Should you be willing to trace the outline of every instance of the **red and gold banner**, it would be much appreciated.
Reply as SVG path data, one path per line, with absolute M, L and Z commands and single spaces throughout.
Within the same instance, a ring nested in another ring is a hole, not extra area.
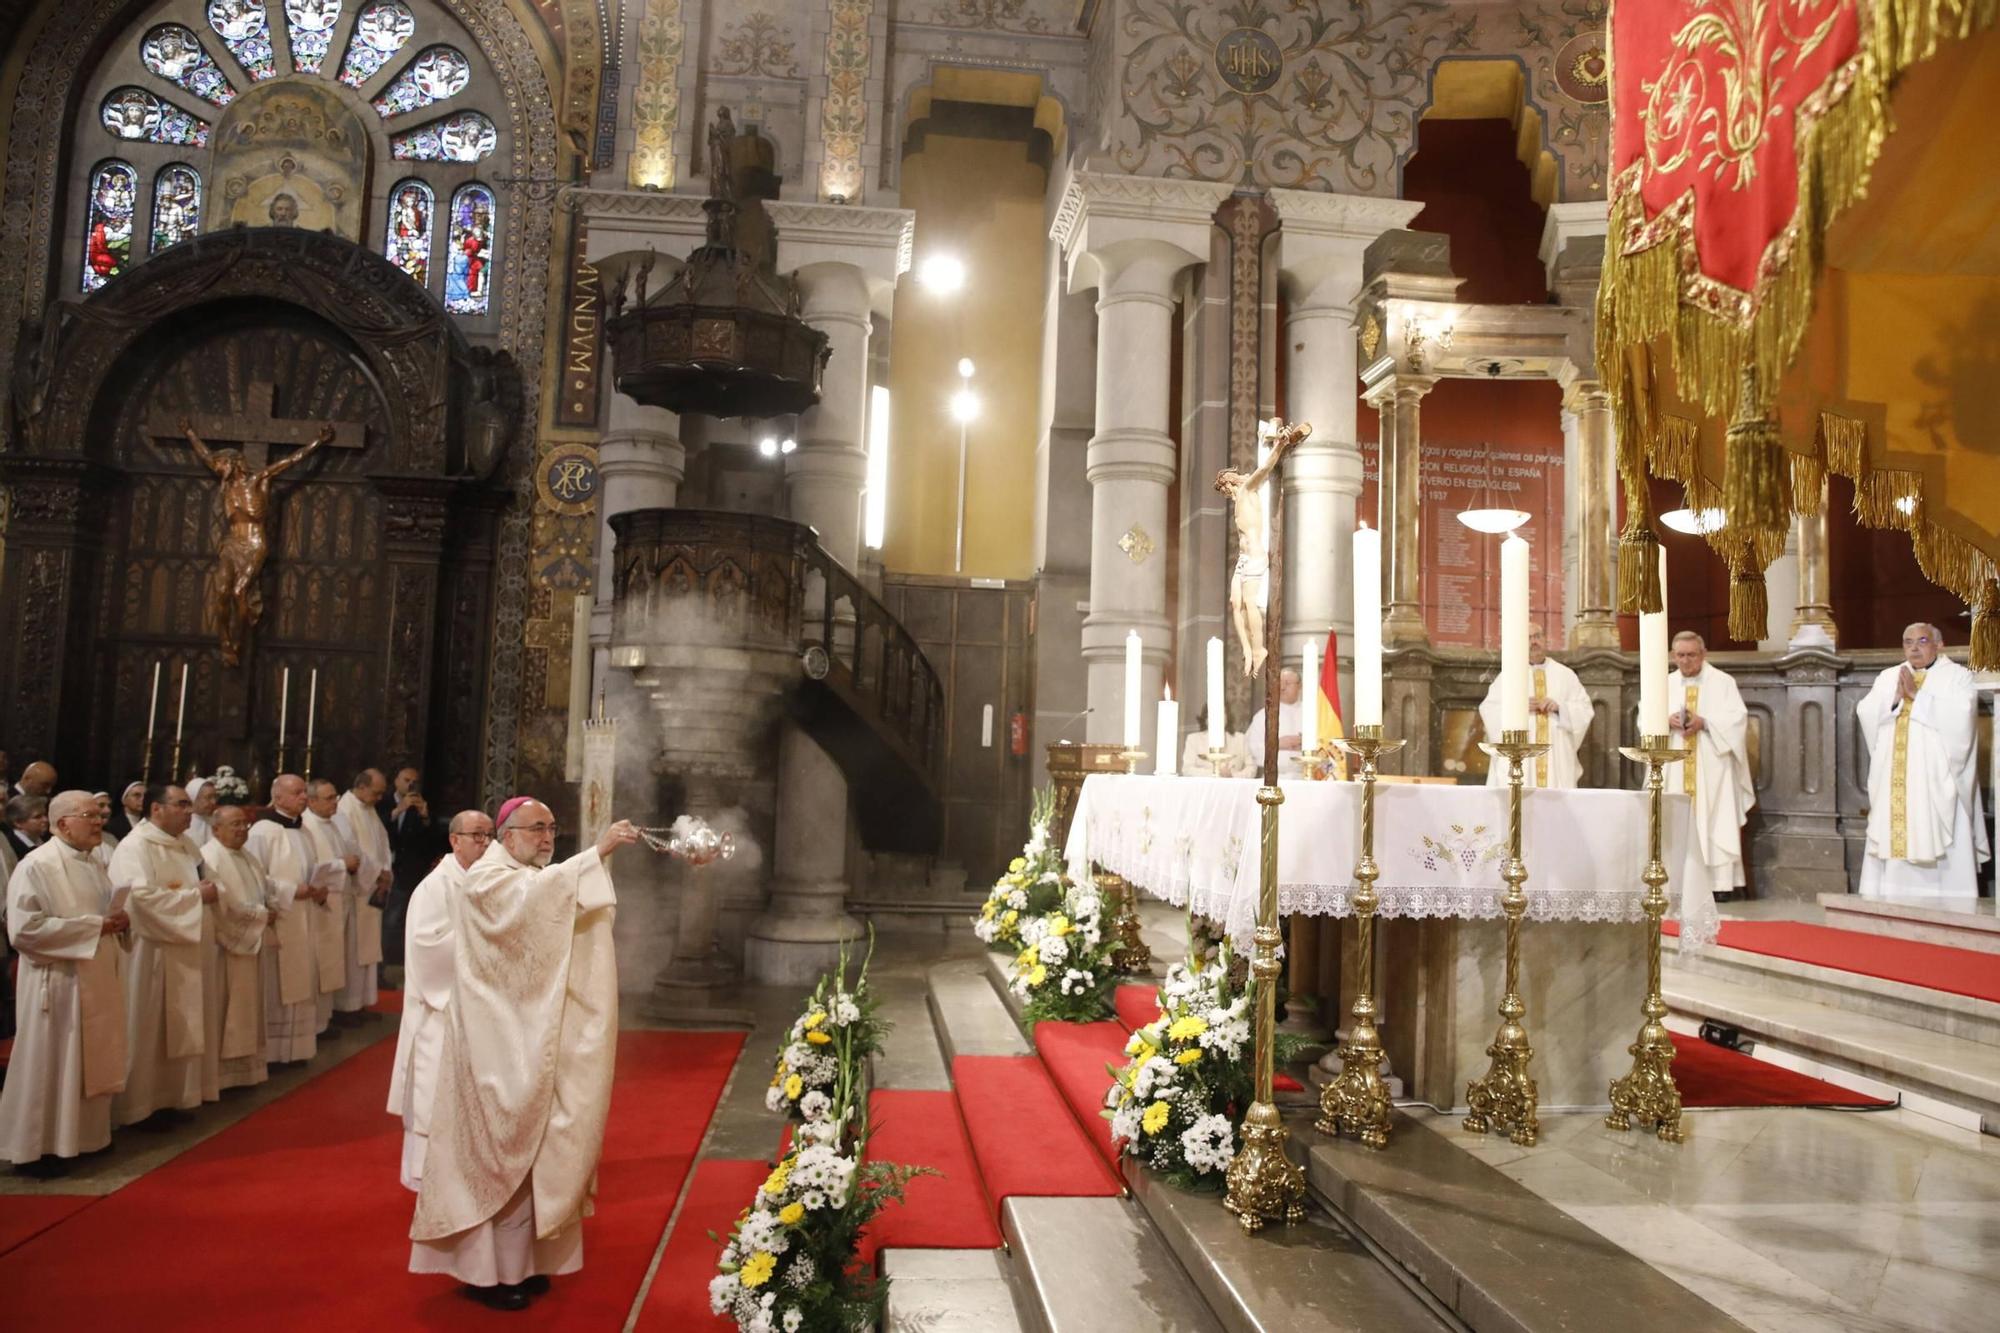
M 1644 496 L 1646 473 L 1681 481 L 1694 508 L 1723 507 L 1729 523 L 1709 539 L 1733 570 L 1732 620 L 1761 626 L 1762 570 L 1782 546 L 1791 515 L 1823 505 L 1827 470 L 1853 478 L 1862 522 L 1909 530 L 1925 575 L 1978 608 L 1974 656 L 2000 667 L 2000 507 L 1989 499 L 2000 492 L 2000 395 L 1992 391 L 1991 322 L 2000 302 L 2000 180 L 1970 164 L 1990 160 L 1992 103 L 2000 87 L 1999 0 L 1621 0 L 1610 13 L 1613 125 L 1610 237 L 1599 301 L 1599 365 L 1619 410 L 1620 466 L 1628 496 Z M 1623 610 L 1657 607 L 1651 514 L 1631 506 L 1620 587 Z

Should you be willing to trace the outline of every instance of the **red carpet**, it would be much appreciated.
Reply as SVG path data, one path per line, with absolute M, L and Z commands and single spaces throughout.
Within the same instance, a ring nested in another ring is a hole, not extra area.
M 684 1330 L 733 1330 L 734 1322 L 709 1313 L 708 1284 L 715 1275 L 722 1244 L 709 1238 L 710 1230 L 724 1236 L 769 1174 L 773 1164 L 760 1161 L 710 1159 L 698 1164 L 636 1325 L 636 1330 L 680 1333 Z M 622 1325 L 622 1316 L 602 1327 L 615 1330 Z
M 1719 939 L 1721 946 L 2000 1003 L 2000 955 L 1797 922 L 1724 920 Z M 1678 923 L 1666 922 L 1663 931 L 1678 936 Z
M 448 1279 L 407 1274 L 412 1196 L 396 1182 L 401 1127 L 382 1110 L 395 1043 L 386 1039 L 0 1258 L 0 1288 L 10 1329 L 78 1328 L 77 1292 L 89 1292 L 92 1326 L 170 1333 L 271 1327 L 274 1310 L 284 1310 L 287 1331 L 488 1328 L 496 1317 L 463 1298 Z M 595 1216 L 585 1223 L 585 1267 L 526 1312 L 507 1319 L 509 1328 L 603 1330 L 622 1326 L 742 1042 L 741 1033 L 623 1033 Z M 173 1244 L 173 1263 L 108 1263 L 105 1256 L 149 1254 L 164 1242 Z
M 1036 1025 L 1032 1039 L 1039 1055 L 1089 1140 L 1114 1168 L 1119 1155 L 1111 1137 L 1109 1121 L 1100 1114 L 1113 1079 L 1106 1066 L 1124 1063 L 1124 1048 L 1129 1035 L 1120 1023 L 1108 1022 L 1081 1024 L 1045 1022 Z
M 1114 1005 L 1118 1021 L 1129 1031 L 1135 1031 L 1149 1024 L 1161 1015 L 1157 987 L 1145 984 L 1126 984 L 1118 987 L 1114 995 Z
M 0 1195 L 0 1255 L 4 1255 L 37 1235 L 104 1197 L 95 1195 Z M 5 1309 L 4 1302 L 0 1302 L 0 1309 Z
M 1693 1037 L 1672 1033 L 1676 1054 L 1672 1071 L 1686 1108 L 1797 1106 L 1882 1107 L 1896 1104 L 1854 1092 Z
M 863 1242 L 862 1255 L 869 1262 L 879 1249 L 899 1247 L 964 1249 L 1000 1247 L 1002 1239 L 995 1223 L 996 1209 L 986 1196 L 954 1092 L 877 1090 L 870 1095 L 870 1122 L 873 1134 L 868 1151 L 872 1161 L 931 1167 L 943 1174 L 912 1180 L 901 1205 L 891 1204 L 873 1221 Z
M 1041 1061 L 1031 1056 L 959 1056 L 953 1061 L 952 1076 L 970 1145 L 987 1193 L 996 1209 L 1009 1196 L 1116 1196 L 1121 1184 L 1077 1123 Z

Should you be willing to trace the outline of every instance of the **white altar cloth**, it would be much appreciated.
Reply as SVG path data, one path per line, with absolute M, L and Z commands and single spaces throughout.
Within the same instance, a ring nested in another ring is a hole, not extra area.
M 1254 932 L 1259 886 L 1261 812 L 1254 798 L 1260 784 L 1239 779 L 1098 774 L 1085 779 L 1064 852 L 1071 877 L 1086 875 L 1092 861 L 1157 898 L 1220 922 L 1234 941 L 1248 945 Z M 1381 916 L 1499 918 L 1510 793 L 1504 788 L 1384 783 L 1377 786 L 1375 851 Z M 1528 920 L 1639 923 L 1648 835 L 1648 796 L 1642 791 L 1580 789 L 1526 791 L 1522 823 Z M 1279 823 L 1279 907 L 1281 914 L 1350 915 L 1359 836 L 1360 784 L 1353 782 L 1283 781 Z M 1680 948 L 1691 951 L 1707 947 L 1717 937 L 1718 913 L 1689 830 L 1690 799 L 1673 791 L 1664 800 L 1663 856 L 1670 876 L 1666 892 L 1681 925 Z

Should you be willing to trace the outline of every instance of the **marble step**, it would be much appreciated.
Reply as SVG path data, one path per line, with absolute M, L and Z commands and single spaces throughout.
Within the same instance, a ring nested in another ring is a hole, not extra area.
M 1629 1333 L 1747 1333 L 1745 1325 L 1419 1122 L 1398 1113 L 1388 1149 L 1376 1152 L 1349 1140 L 1334 1141 L 1314 1133 L 1306 1116 L 1292 1121 L 1294 1150 L 1304 1152 L 1310 1187 L 1341 1221 L 1363 1233 L 1375 1249 L 1406 1269 L 1454 1319 L 1479 1333 L 1546 1333 L 1551 1330 Z
M 882 1252 L 882 1271 L 891 1280 L 883 1333 L 1022 1333 L 1006 1256 L 998 1250 L 889 1249 Z
M 989 980 L 987 961 L 983 958 L 959 958 L 932 966 L 928 972 L 928 1004 L 946 1069 L 957 1056 L 1027 1056 L 1033 1053 L 1016 1020 Z
M 1762 985 L 1675 969 L 1665 974 L 1662 991 L 1671 1013 L 1695 1020 L 1713 1020 L 1739 1029 L 1744 1035 L 1839 1070 L 1844 1070 L 1978 1114 L 1985 1132 L 2000 1134 L 2000 1047 L 1918 1027 L 1824 1002 L 1771 991 Z
M 1105 1333 L 1109 1330 L 1144 1330 L 1148 1333 L 1223 1333 L 1223 1327 L 1157 1230 L 1131 1200 L 1105 1198 L 1018 1198 L 1009 1198 L 1002 1207 L 1002 1229 L 1011 1250 L 1015 1300 L 1021 1327 L 1029 1333 Z
M 983 961 L 989 986 L 996 994 L 1018 1028 L 1021 1024 L 1025 1001 L 1011 990 L 1010 984 L 1012 956 L 987 949 L 983 955 Z
M 1817 900 L 1826 913 L 1826 924 L 1844 929 L 2000 955 L 2000 912 L 1991 898 L 1969 903 L 1959 900 L 1950 903 L 1875 899 L 1844 893 L 1820 893 Z
M 1700 976 L 1753 986 L 1766 993 L 1799 998 L 1949 1036 L 2000 1048 L 2000 1003 L 1718 945 L 1697 954 L 1682 955 L 1672 937 L 1663 940 L 1663 959 L 1669 979 L 1676 975 Z
M 1259 1235 L 1248 1235 L 1222 1206 L 1220 1195 L 1183 1192 L 1143 1169 L 1128 1168 L 1127 1176 L 1134 1199 L 1178 1259 L 1227 1333 L 1289 1333 L 1293 1330 L 1321 1330 L 1332 1333 L 1437 1333 L 1457 1326 L 1314 1203 L 1305 1222 L 1287 1227 L 1267 1226 Z

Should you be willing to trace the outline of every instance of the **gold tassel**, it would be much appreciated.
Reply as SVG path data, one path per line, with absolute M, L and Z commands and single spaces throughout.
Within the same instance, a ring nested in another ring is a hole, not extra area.
M 1970 667 L 1974 670 L 2000 670 L 2000 579 L 1989 577 L 1985 582 L 1974 611 L 1970 643 Z
M 1780 530 L 1790 521 L 1790 481 L 1786 454 L 1774 422 L 1762 413 L 1755 367 L 1749 363 L 1743 365 L 1737 411 L 1726 433 L 1724 505 L 1728 527 L 1743 532 L 1755 530 Z
M 1768 631 L 1768 597 L 1763 571 L 1746 566 L 1732 572 L 1729 604 L 1728 627 L 1731 638 L 1753 644 L 1765 638 Z
M 1663 597 L 1658 570 L 1659 539 L 1641 516 L 1636 524 L 1629 523 L 1621 536 L 1618 565 L 1619 573 L 1619 609 L 1621 614 L 1658 613 L 1662 608 Z

